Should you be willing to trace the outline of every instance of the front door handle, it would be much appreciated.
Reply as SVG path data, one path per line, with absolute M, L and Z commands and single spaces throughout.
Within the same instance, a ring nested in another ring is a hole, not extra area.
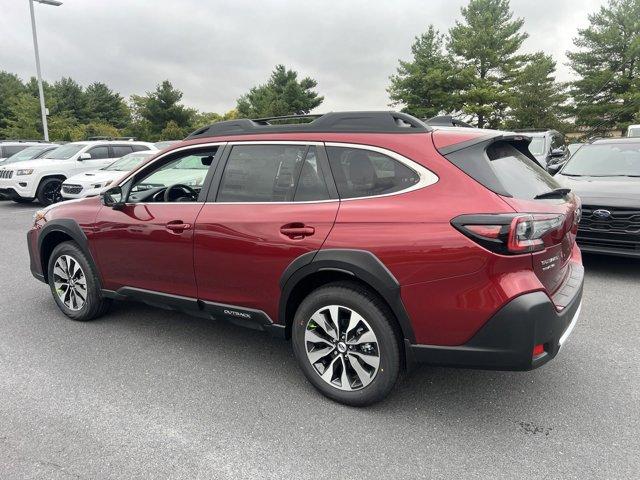
M 301 239 L 305 237 L 313 235 L 316 232 L 314 227 L 307 226 L 301 223 L 293 223 L 284 225 L 280 229 L 280 233 L 292 239 Z
M 171 231 L 176 233 L 180 233 L 184 231 L 185 230 L 187 230 L 191 229 L 192 225 L 188 223 L 185 223 L 180 220 L 176 220 L 169 222 L 166 224 L 166 228 Z

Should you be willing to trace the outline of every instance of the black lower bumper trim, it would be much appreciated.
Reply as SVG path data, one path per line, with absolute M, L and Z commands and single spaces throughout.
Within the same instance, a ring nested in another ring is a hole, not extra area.
M 517 297 L 502 308 L 466 344 L 458 346 L 407 345 L 408 360 L 432 365 L 499 370 L 529 370 L 539 367 L 555 357 L 560 349 L 560 339 L 570 326 L 579 309 L 581 303 L 583 278 L 580 278 L 580 287 L 572 300 L 562 311 L 558 312 L 548 296 L 542 292 L 534 292 Z M 534 358 L 532 356 L 534 345 L 544 344 L 544 353 Z

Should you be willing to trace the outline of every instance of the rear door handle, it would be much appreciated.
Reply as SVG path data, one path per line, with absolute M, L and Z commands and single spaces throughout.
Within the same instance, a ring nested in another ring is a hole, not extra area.
M 192 225 L 188 223 L 185 223 L 180 220 L 177 220 L 166 223 L 166 227 L 167 229 L 173 232 L 179 233 L 185 230 L 187 230 L 191 229 Z
M 286 236 L 293 239 L 300 239 L 309 236 L 313 235 L 315 232 L 315 227 L 307 226 L 301 223 L 293 223 L 291 224 L 283 225 L 280 229 L 281 233 Z

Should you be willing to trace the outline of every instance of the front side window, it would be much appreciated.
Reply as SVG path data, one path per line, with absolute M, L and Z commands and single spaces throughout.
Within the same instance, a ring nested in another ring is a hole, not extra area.
M 374 151 L 356 148 L 342 147 L 328 147 L 327 149 L 331 170 L 335 179 L 340 198 L 351 198 L 364 197 L 388 194 L 406 189 L 418 183 L 420 179 L 416 172 L 402 163 L 386 155 Z
M 91 156 L 91 160 L 105 159 L 110 158 L 109 155 L 109 148 L 106 146 L 98 146 L 92 148 L 88 150 L 88 152 Z
M 156 166 L 149 166 L 149 169 L 143 170 L 135 179 L 129 191 L 128 202 L 133 203 L 139 202 L 188 201 L 196 201 L 203 187 L 207 173 L 214 161 L 217 149 L 188 153 L 183 153 L 177 157 L 173 156 Z
M 307 149 L 307 145 L 237 145 L 232 148 L 226 164 L 217 198 L 217 202 L 285 202 L 294 200 L 296 183 Z

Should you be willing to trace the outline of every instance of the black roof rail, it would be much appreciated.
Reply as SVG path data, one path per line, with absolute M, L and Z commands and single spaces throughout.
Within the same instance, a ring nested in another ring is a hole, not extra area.
M 424 119 L 423 122 L 428 125 L 433 126 L 463 127 L 466 128 L 476 128 L 469 124 L 459 119 L 453 117 L 449 115 L 443 115 L 439 116 L 435 116 L 428 119 Z
M 218 122 L 201 128 L 191 133 L 186 139 L 190 139 L 231 135 L 242 135 L 262 133 L 293 133 L 297 132 L 312 133 L 425 133 L 431 131 L 431 128 L 420 120 L 408 114 L 390 111 L 362 111 L 358 112 L 332 112 L 324 114 L 318 114 L 296 115 L 255 119 L 240 119 Z M 313 119 L 304 123 L 299 121 Z M 284 123 L 288 120 L 295 122 Z

